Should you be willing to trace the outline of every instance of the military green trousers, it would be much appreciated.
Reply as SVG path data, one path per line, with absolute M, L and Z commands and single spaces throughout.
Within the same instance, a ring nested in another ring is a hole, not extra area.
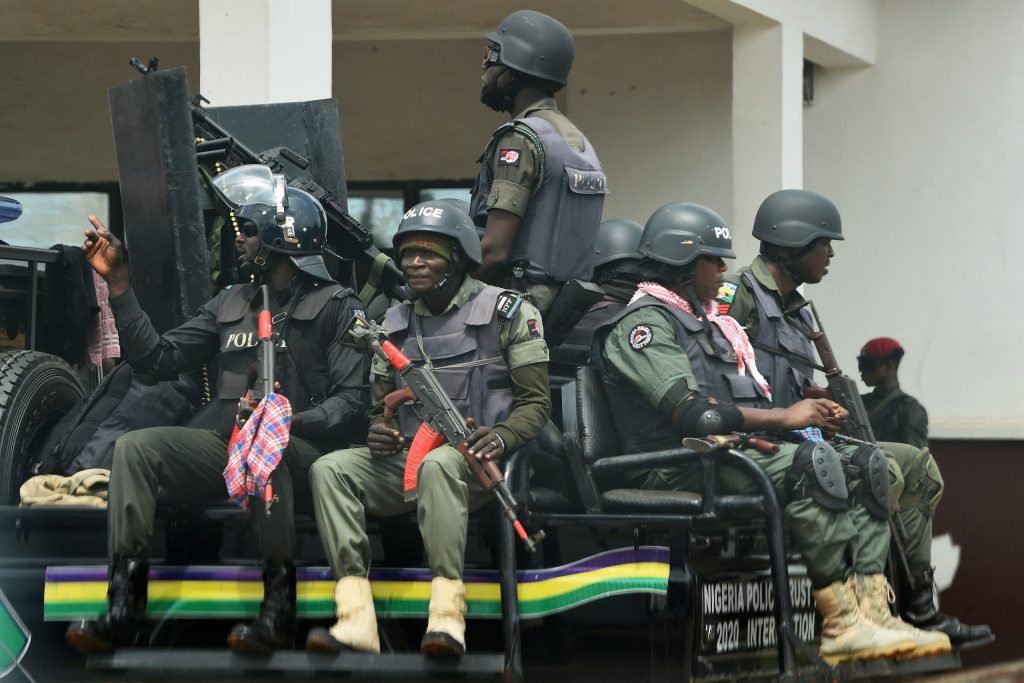
M 228 461 L 228 438 L 214 431 L 182 427 L 155 427 L 131 432 L 119 438 L 115 445 L 108 501 L 111 547 L 112 557 L 149 558 L 158 490 L 163 487 L 181 499 L 207 502 L 227 500 L 227 491 L 223 473 Z M 320 449 L 309 442 L 293 436 L 278 467 L 270 478 L 276 499 L 268 516 L 260 499 L 250 499 L 251 518 L 263 560 L 293 560 L 295 546 L 294 511 L 296 496 L 309 508 L 308 465 L 321 454 Z
M 901 474 L 902 486 L 891 488 L 890 494 L 894 501 L 894 512 L 899 516 L 906 534 L 903 544 L 910 568 L 919 570 L 931 567 L 932 518 L 944 492 L 944 483 L 938 467 L 929 449 L 902 443 L 885 442 L 878 444 L 895 463 Z
M 316 520 L 326 556 L 337 579 L 349 576 L 367 576 L 371 562 L 371 546 L 365 530 L 367 515 L 386 517 L 417 509 L 418 522 L 433 577 L 462 579 L 469 512 L 479 508 L 489 501 L 490 495 L 479 484 L 460 453 L 450 446 L 444 445 L 431 451 L 420 465 L 417 484 L 417 500 L 405 502 L 403 490 L 404 455 L 375 458 L 366 446 L 332 452 L 317 460 L 310 469 L 310 480 Z
M 887 521 L 872 516 L 858 503 L 843 512 L 825 508 L 811 498 L 793 499 L 785 483 L 786 475 L 792 470 L 796 444 L 779 444 L 780 451 L 772 456 L 750 449 L 741 451 L 768 475 L 784 512 L 784 521 L 794 547 L 802 556 L 814 588 L 821 588 L 852 574 L 878 574 L 884 569 L 890 538 Z M 651 489 L 701 491 L 699 467 L 693 466 L 667 468 L 658 468 L 646 473 L 640 486 Z M 760 492 L 755 483 L 743 470 L 723 464 L 718 470 L 718 479 L 721 492 L 729 494 L 754 494 Z M 855 490 L 861 482 L 847 480 L 850 488 Z M 855 447 L 844 446 L 839 448 L 840 452 L 852 451 Z

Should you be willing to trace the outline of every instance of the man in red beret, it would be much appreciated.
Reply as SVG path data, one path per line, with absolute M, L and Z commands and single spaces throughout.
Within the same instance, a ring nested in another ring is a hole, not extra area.
M 879 441 L 907 443 L 922 448 L 927 447 L 928 418 L 925 409 L 916 399 L 902 391 L 898 379 L 898 368 L 905 351 L 896 340 L 888 337 L 880 337 L 868 341 L 861 350 L 857 360 L 862 380 L 868 387 L 873 387 L 873 391 L 862 396 L 874 434 Z

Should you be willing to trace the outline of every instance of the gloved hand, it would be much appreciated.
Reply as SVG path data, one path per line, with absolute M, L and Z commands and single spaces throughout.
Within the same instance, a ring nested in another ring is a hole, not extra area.
M 467 425 L 474 430 L 469 436 L 464 443 L 470 454 L 474 456 L 479 460 L 496 460 L 505 454 L 505 444 L 493 427 L 483 426 L 477 428 L 475 418 L 467 418 Z

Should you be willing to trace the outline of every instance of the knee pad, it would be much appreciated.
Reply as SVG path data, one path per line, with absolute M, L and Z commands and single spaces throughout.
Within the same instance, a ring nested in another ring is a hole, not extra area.
M 857 501 L 873 516 L 880 519 L 888 519 L 890 506 L 890 485 L 887 462 L 882 450 L 871 444 L 860 444 L 850 458 L 850 465 L 853 469 L 851 473 L 858 477 L 861 482 L 856 495 Z
M 795 500 L 809 497 L 825 508 L 836 511 L 846 511 L 849 506 L 849 493 L 841 461 L 833 447 L 827 443 L 804 441 L 797 447 L 791 468 L 786 476 L 786 486 L 791 498 Z

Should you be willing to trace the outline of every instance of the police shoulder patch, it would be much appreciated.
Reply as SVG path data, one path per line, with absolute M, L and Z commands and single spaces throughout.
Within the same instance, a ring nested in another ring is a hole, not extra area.
M 629 344 L 635 350 L 639 351 L 647 347 L 653 339 L 653 331 L 648 325 L 638 324 L 632 328 L 629 334 Z
M 521 157 L 521 151 L 512 149 L 498 149 L 498 165 L 518 165 Z
M 523 302 L 522 297 L 512 292 L 505 292 L 498 296 L 496 303 L 496 308 L 499 318 L 507 320 L 513 319 L 520 309 Z

